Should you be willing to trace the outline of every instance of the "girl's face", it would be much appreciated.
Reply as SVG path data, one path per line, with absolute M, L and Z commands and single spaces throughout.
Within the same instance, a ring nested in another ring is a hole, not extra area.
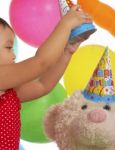
M 0 65 L 3 64 L 10 64 L 14 63 L 15 57 L 15 55 L 13 51 L 14 36 L 14 34 L 11 30 L 11 29 L 6 26 L 7 27 L 5 27 L 1 25 L 0 26 Z

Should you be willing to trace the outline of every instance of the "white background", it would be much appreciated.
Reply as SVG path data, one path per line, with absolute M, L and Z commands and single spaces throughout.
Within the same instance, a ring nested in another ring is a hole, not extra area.
M 99 26 L 96 26 L 98 30 L 97 31 L 97 32 L 90 37 L 87 41 L 83 43 L 83 45 L 90 44 L 99 44 L 101 45 L 111 47 L 109 48 L 115 52 L 115 39 L 108 31 L 102 30 L 104 29 L 97 27 Z M 19 48 L 18 61 L 19 61 L 23 60 L 34 55 L 37 48 L 34 48 L 25 43 L 21 40 L 18 37 L 18 50 Z M 31 143 L 21 140 L 21 143 L 25 149 L 26 150 L 41 150 L 39 149 L 46 150 L 58 150 L 58 149 L 55 143 L 41 144 L 35 144 Z M 11 0 L 0 0 L 0 17 L 5 19 L 8 23 L 10 23 L 9 20 L 9 7 Z M 115 0 L 100 0 L 105 3 L 106 3 L 115 9 Z M 74 1 L 76 0 L 72 0 Z

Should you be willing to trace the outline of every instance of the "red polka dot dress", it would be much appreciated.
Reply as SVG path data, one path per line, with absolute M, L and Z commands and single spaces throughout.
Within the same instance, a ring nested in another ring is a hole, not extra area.
M 0 150 L 18 150 L 19 148 L 20 131 L 20 101 L 17 96 L 15 91 L 12 89 L 10 89 L 5 92 L 5 93 L 0 96 Z

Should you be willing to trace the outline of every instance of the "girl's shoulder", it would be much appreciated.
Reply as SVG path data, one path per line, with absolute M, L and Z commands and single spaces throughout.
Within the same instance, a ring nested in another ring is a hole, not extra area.
M 8 95 L 6 94 L 12 93 L 16 94 L 15 90 L 13 89 L 8 89 L 6 90 L 2 91 L 4 90 L 0 91 L 0 97 L 3 96 Z
M 8 103 L 17 105 L 17 106 L 20 110 L 21 107 L 20 100 L 17 95 L 16 91 L 13 89 L 7 89 L 9 90 L 2 91 L 0 97 L 0 106 L 5 105 L 3 104 L 8 104 Z
M 6 93 L 5 92 L 5 91 L 0 91 L 0 96 Z
M 12 91 L 14 89 L 9 89 L 5 90 L 0 90 L 0 96 L 4 95 L 5 94 L 9 91 Z

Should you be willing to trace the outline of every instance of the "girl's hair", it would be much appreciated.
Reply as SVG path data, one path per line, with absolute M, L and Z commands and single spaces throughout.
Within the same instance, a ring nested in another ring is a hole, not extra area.
M 13 30 L 10 26 L 4 19 L 0 18 L 0 25 L 4 26 L 2 27 L 7 27 L 13 31 L 14 34 L 14 31 Z

